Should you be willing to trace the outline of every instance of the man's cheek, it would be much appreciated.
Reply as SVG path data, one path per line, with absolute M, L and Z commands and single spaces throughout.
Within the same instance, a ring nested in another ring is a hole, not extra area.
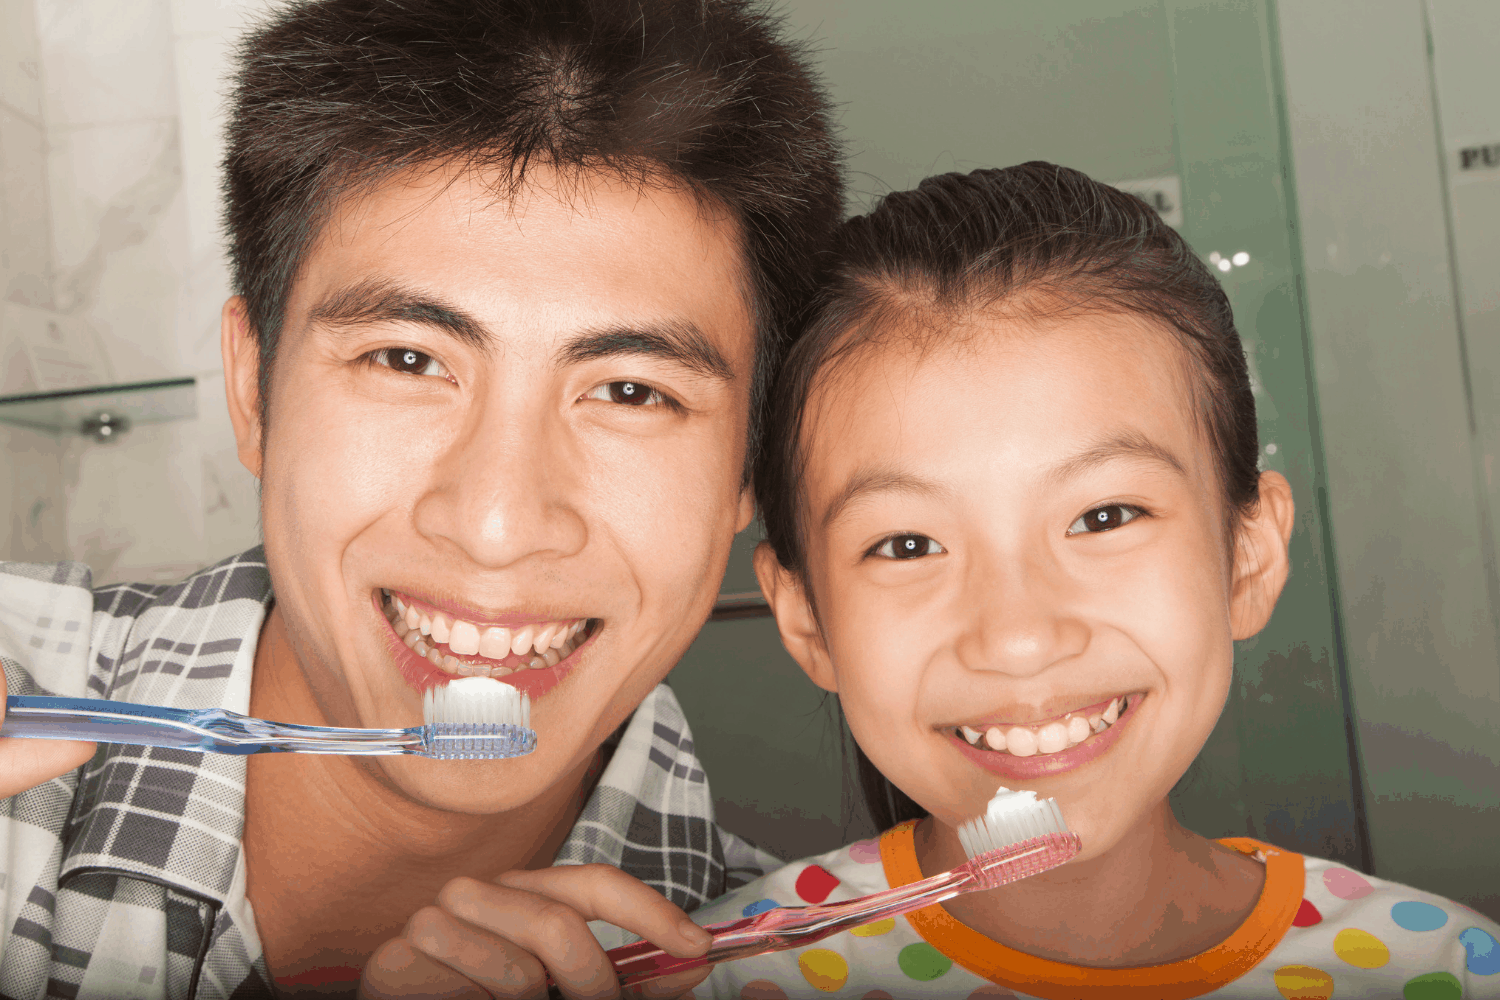
M 365 522 L 384 509 L 400 506 L 403 500 L 430 478 L 431 450 L 373 419 L 360 419 L 349 414 L 318 412 L 300 434 L 285 444 L 276 485 L 287 494 L 288 502 L 307 523 L 324 525 Z

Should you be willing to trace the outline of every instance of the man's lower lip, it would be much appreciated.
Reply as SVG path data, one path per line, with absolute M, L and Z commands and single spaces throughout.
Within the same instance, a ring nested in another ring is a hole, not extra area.
M 952 734 L 948 737 L 966 757 L 992 774 L 1017 781 L 1024 781 L 1061 774 L 1093 761 L 1108 751 L 1119 738 L 1124 729 L 1134 718 L 1140 705 L 1146 699 L 1132 696 L 1128 709 L 1105 731 L 1076 746 L 1051 754 L 1036 754 L 1024 758 L 1003 752 L 981 749 L 967 743 L 961 735 Z

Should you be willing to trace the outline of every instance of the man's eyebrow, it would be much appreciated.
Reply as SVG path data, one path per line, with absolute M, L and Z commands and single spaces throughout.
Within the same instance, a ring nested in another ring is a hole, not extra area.
M 610 327 L 583 333 L 565 344 L 558 353 L 558 365 L 577 364 L 588 360 L 619 355 L 644 355 L 668 359 L 704 376 L 724 382 L 733 382 L 736 374 L 729 362 L 696 325 L 688 321 L 669 321 L 657 323 Z
M 493 338 L 483 325 L 462 310 L 433 296 L 384 281 L 367 281 L 335 291 L 315 305 L 309 313 L 308 323 L 339 327 L 394 322 L 420 325 L 440 330 L 478 349 L 487 350 L 493 345 Z
M 896 470 L 866 467 L 855 472 L 830 502 L 823 515 L 822 522 L 825 530 L 858 501 L 876 493 L 889 492 L 913 494 L 944 498 L 953 497 L 954 490 L 930 480 Z
M 1058 486 L 1068 480 L 1107 463 L 1122 459 L 1143 460 L 1164 466 L 1182 478 L 1188 477 L 1185 466 L 1171 451 L 1136 433 L 1126 433 L 1115 437 L 1088 449 L 1061 462 L 1048 471 L 1046 479 L 1050 486 Z

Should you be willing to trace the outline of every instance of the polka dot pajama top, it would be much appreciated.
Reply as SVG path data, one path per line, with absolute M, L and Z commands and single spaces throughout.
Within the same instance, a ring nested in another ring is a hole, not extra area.
M 804 948 L 721 965 L 692 994 L 698 1000 L 781 1000 L 833 996 L 872 1000 L 1078 998 L 1153 1000 L 1202 997 L 1233 998 L 1453 1000 L 1500 997 L 1500 925 L 1458 903 L 1247 839 L 1232 838 L 1221 841 L 1265 863 L 1267 881 L 1252 915 L 1226 941 L 1194 957 L 1164 965 L 1123 969 L 1091 969 L 1029 956 L 996 943 L 953 919 L 939 906 L 871 924 Z M 910 822 L 873 839 L 788 865 L 697 910 L 693 918 L 701 924 L 732 920 L 773 907 L 849 899 L 921 879 Z

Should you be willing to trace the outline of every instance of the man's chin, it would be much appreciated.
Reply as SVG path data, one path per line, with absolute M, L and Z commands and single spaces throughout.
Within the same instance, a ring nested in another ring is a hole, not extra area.
M 408 799 L 423 807 L 450 813 L 479 816 L 495 815 L 526 808 L 558 785 L 562 778 L 547 762 L 529 757 L 504 760 L 433 760 L 416 756 L 374 758 L 384 779 Z

